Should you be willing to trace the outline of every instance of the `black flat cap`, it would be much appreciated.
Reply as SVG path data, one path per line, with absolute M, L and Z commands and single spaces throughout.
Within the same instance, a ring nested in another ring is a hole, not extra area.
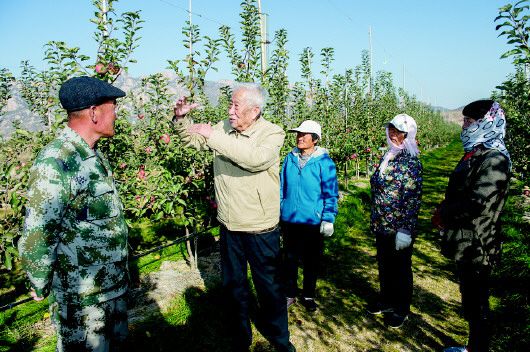
M 494 102 L 493 100 L 477 100 L 465 106 L 462 113 L 465 117 L 473 118 L 471 119 L 477 120 L 482 119 L 491 108 Z
M 126 93 L 120 89 L 106 82 L 96 78 L 85 76 L 71 78 L 64 82 L 59 91 L 59 97 L 62 107 L 68 111 L 75 111 L 84 109 L 94 105 L 98 105 L 106 101 L 126 96 Z

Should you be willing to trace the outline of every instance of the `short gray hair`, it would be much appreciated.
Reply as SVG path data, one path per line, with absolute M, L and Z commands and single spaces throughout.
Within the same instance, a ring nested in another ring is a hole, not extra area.
M 251 82 L 245 83 L 237 83 L 233 90 L 233 94 L 240 90 L 244 90 L 248 93 L 245 96 L 246 102 L 250 105 L 259 107 L 261 113 L 263 113 L 266 101 L 268 95 L 267 92 L 260 84 Z

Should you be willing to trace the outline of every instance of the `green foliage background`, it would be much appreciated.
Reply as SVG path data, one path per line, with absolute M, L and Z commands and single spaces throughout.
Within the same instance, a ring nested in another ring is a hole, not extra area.
M 341 178 L 347 182 L 354 176 L 367 177 L 377 162 L 385 144 L 383 125 L 397 113 L 407 113 L 415 118 L 419 125 L 418 138 L 420 149 L 426 151 L 446 145 L 458 134 L 459 126 L 446 123 L 440 114 L 401 89 L 397 89 L 389 72 L 371 72 L 369 52 L 360 53 L 360 63 L 342 73 L 333 72 L 334 49 L 329 47 L 316 50 L 308 46 L 298 55 L 301 66 L 302 82 L 289 82 L 286 73 L 289 56 L 287 32 L 283 29 L 276 31 L 270 63 L 265 71 L 260 65 L 260 33 L 258 23 L 259 15 L 255 0 L 244 0 L 241 4 L 241 38 L 237 38 L 228 26 L 221 26 L 217 34 L 202 37 L 199 27 L 186 22 L 182 30 L 182 44 L 190 51 L 184 58 L 168 60 L 168 68 L 174 71 L 181 85 L 187 89 L 190 99 L 203 105 L 201 110 L 192 114 L 195 120 L 216 122 L 226 117 L 231 87 L 221 87 L 218 105 L 209 103 L 204 90 L 208 72 L 215 70 L 221 54 L 225 54 L 231 65 L 232 76 L 235 81 L 253 81 L 261 83 L 269 92 L 269 102 L 264 116 L 288 130 L 307 118 L 319 121 L 323 127 L 322 145 L 327 148 L 338 166 Z M 179 236 L 185 228 L 193 230 L 214 223 L 215 203 L 212 187 L 211 155 L 185 148 L 173 131 L 170 119 L 174 97 L 169 92 L 169 82 L 162 74 L 154 74 L 141 79 L 140 88 L 120 100 L 116 137 L 101 142 L 100 146 L 112 164 L 120 194 L 126 209 L 126 217 L 133 233 L 146 222 L 169 224 L 170 233 L 158 239 L 135 240 L 134 251 L 156 245 Z M 71 76 L 90 75 L 113 83 L 134 61 L 133 54 L 139 43 L 143 20 L 139 11 L 116 14 L 112 5 L 118 0 L 109 0 L 105 12 L 99 0 L 93 0 L 96 15 L 91 20 L 96 26 L 94 37 L 98 44 L 97 53 L 90 57 L 60 41 L 49 42 L 45 47 L 45 60 L 49 68 L 39 72 L 27 61 L 21 62 L 22 74 L 16 78 L 6 69 L 0 68 L 0 114 L 4 112 L 14 84 L 18 84 L 23 98 L 33 112 L 41 116 L 46 129 L 40 132 L 28 132 L 19 125 L 11 137 L 0 141 L 0 275 L 13 278 L 3 282 L 4 287 L 15 286 L 18 293 L 24 292 L 20 274 L 16 269 L 16 242 L 20 235 L 23 219 L 28 170 L 40 149 L 50 141 L 66 122 L 66 115 L 58 103 L 57 92 L 61 84 Z M 514 47 L 503 56 L 514 58 L 515 73 L 494 92 L 494 98 L 500 101 L 508 116 L 508 147 L 512 155 L 515 176 L 528 184 L 530 103 L 528 32 L 528 0 L 523 0 L 499 9 L 498 28 Z M 528 237 L 515 224 L 508 233 L 510 245 L 506 249 L 511 255 L 499 275 L 515 286 L 528 280 Z M 509 311 L 518 304 L 528 307 L 528 291 L 515 290 L 503 304 Z M 294 140 L 289 135 L 282 151 L 282 157 L 292 148 Z M 513 272 L 512 266 L 521 269 Z
M 304 81 L 291 84 L 286 75 L 289 54 L 287 32 L 283 29 L 276 31 L 270 64 L 266 70 L 260 65 L 260 43 L 259 16 L 256 0 L 246 0 L 241 3 L 241 38 L 237 38 L 228 26 L 221 26 L 217 37 L 201 35 L 199 27 L 186 22 L 182 30 L 182 43 L 189 53 L 182 59 L 168 60 L 168 67 L 177 75 L 179 84 L 187 89 L 191 100 L 201 103 L 202 109 L 191 114 L 195 120 L 216 122 L 225 118 L 232 86 L 221 87 L 218 105 L 213 105 L 208 101 L 204 89 L 207 73 L 215 69 L 223 51 L 231 62 L 234 81 L 259 81 L 269 92 L 269 101 L 264 116 L 287 129 L 306 119 L 318 120 L 324 127 L 322 146 L 327 147 L 342 173 L 348 176 L 351 171 L 366 175 L 372 170 L 381 152 L 378 148 L 385 143 L 383 125 L 397 113 L 404 112 L 414 117 L 419 125 L 418 139 L 424 151 L 444 144 L 454 136 L 458 128 L 444 122 L 440 114 L 394 86 L 391 74 L 386 72 L 371 73 L 368 52 L 363 51 L 359 65 L 341 74 L 333 72 L 334 48 L 320 49 L 320 60 L 313 60 L 314 50 L 308 46 L 300 55 Z M 126 209 L 126 218 L 131 226 L 143 219 L 154 221 L 170 220 L 182 228 L 196 229 L 212 223 L 216 206 L 212 188 L 211 155 L 184 148 L 171 126 L 171 107 L 176 97 L 170 94 L 168 79 L 160 73 L 141 78 L 139 89 L 129 92 L 126 98 L 120 99 L 115 138 L 101 141 L 99 145 L 112 164 L 121 197 Z M 1 188 L 5 190 L 0 201 L 0 264 L 11 269 L 16 254 L 15 245 L 20 234 L 24 211 L 27 172 L 37 153 L 64 125 L 66 116 L 58 101 L 57 94 L 59 86 L 71 76 L 90 75 L 112 83 L 134 62 L 133 53 L 138 46 L 143 21 L 139 11 L 116 14 L 114 10 L 116 0 L 108 1 L 106 8 L 100 0 L 93 0 L 95 15 L 90 21 L 96 25 L 94 36 L 99 48 L 94 57 L 85 56 L 78 47 L 71 48 L 65 42 L 51 41 L 45 47 L 45 59 L 49 67 L 39 73 L 28 61 L 21 61 L 22 75 L 16 79 L 5 69 L 0 70 L 0 106 L 4 109 L 13 83 L 18 82 L 22 96 L 32 111 L 41 117 L 46 130 L 42 132 L 27 132 L 20 125 L 11 138 L 0 141 Z M 282 151 L 282 157 L 292 148 L 293 140 L 288 138 Z

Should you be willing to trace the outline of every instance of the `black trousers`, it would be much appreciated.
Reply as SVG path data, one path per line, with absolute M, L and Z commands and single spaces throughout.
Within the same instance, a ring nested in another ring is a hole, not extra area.
M 261 327 L 260 331 L 278 351 L 287 351 L 289 346 L 289 337 L 286 299 L 281 282 L 280 271 L 281 258 L 280 253 L 280 233 L 278 228 L 270 232 L 255 234 L 232 231 L 221 225 L 220 247 L 223 284 L 231 298 L 233 307 L 234 333 L 236 345 L 234 349 L 240 351 L 247 351 L 252 341 L 252 333 L 249 312 L 250 292 L 247 277 L 247 261 L 250 266 L 253 282 L 258 298 Z
M 395 235 L 376 233 L 376 239 L 377 255 L 379 275 L 380 291 L 380 300 L 383 306 L 388 306 L 393 308 L 395 313 L 402 315 L 406 315 L 410 313 L 410 305 L 412 300 L 413 284 L 413 280 L 411 262 L 413 242 L 409 247 L 399 250 L 395 250 Z
M 323 252 L 323 236 L 320 232 L 320 225 L 297 224 L 291 223 L 282 223 L 282 230 L 284 238 L 285 258 L 286 292 L 287 297 L 297 297 L 297 285 L 298 269 L 301 262 L 303 269 L 303 286 L 302 297 L 315 298 L 316 284 L 321 259 Z
M 461 264 L 457 264 L 457 274 L 459 279 L 464 315 L 469 324 L 469 334 L 468 349 L 473 352 L 487 352 L 489 349 L 489 329 L 488 325 L 489 305 L 489 292 L 491 268 L 486 266 L 474 266 Z

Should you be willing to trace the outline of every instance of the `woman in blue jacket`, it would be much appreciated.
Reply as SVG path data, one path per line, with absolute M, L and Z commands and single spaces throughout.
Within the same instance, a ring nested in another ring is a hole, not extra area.
M 303 263 L 303 286 L 301 303 L 305 306 L 308 311 L 315 311 L 317 307 L 315 300 L 316 283 L 320 259 L 323 252 L 323 236 L 331 236 L 334 230 L 333 225 L 337 213 L 338 185 L 335 164 L 329 156 L 327 150 L 316 145 L 321 138 L 321 127 L 316 121 L 306 120 L 299 127 L 288 131 L 297 133 L 297 146 L 285 158 L 280 175 L 281 181 L 280 191 L 282 228 L 284 237 L 284 246 L 286 254 L 286 284 L 287 306 L 293 305 L 297 292 L 297 279 L 299 263 Z

